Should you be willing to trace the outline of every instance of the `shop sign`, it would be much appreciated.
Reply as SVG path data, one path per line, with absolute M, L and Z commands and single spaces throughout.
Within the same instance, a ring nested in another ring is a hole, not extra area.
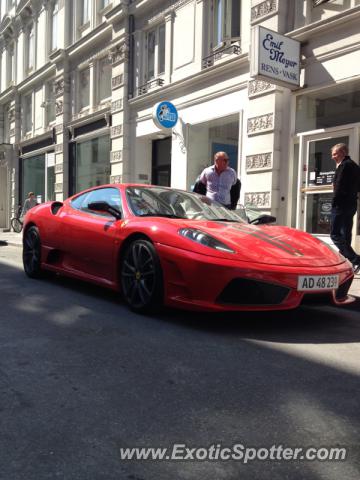
M 169 129 L 174 128 L 176 124 L 178 119 L 178 113 L 176 107 L 172 103 L 167 101 L 163 101 L 155 105 L 153 112 L 153 120 L 156 126 L 161 129 Z
M 308 184 L 311 185 L 315 186 L 322 185 L 332 185 L 334 176 L 335 175 L 335 171 L 322 172 L 323 171 L 310 171 L 309 174 L 309 179 Z
M 300 87 L 300 42 L 268 29 L 260 25 L 258 25 L 252 28 L 252 37 L 250 63 L 250 76 L 259 80 L 263 80 L 292 89 Z

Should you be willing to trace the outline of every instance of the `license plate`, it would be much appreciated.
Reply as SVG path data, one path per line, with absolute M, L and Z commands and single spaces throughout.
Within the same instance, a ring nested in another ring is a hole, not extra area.
M 322 276 L 299 276 L 298 279 L 297 291 L 320 290 L 328 290 L 337 289 L 339 285 L 339 275 L 324 275 Z

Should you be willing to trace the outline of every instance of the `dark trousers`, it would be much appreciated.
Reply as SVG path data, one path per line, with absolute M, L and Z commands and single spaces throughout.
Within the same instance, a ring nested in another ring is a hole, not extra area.
M 353 217 L 356 212 L 356 206 L 345 209 L 337 207 L 332 207 L 331 218 L 331 231 L 330 236 L 333 242 L 339 250 L 341 254 L 352 262 L 353 262 L 357 259 L 357 255 L 351 246 L 351 242 L 353 222 Z

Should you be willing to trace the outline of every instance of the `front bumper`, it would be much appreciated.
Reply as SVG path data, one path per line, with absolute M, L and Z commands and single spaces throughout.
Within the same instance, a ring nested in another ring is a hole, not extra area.
M 208 311 L 262 311 L 294 309 L 302 303 L 304 296 L 314 298 L 318 296 L 328 300 L 327 304 L 344 305 L 354 300 L 347 293 L 354 276 L 349 262 L 345 261 L 341 264 L 329 267 L 293 267 L 244 262 L 209 256 L 160 244 L 155 245 L 160 256 L 164 277 L 164 303 L 169 306 L 191 310 Z M 338 290 L 302 292 L 297 290 L 298 275 L 329 275 L 339 274 L 339 286 Z M 244 295 L 240 290 L 243 283 L 250 285 L 252 281 L 259 286 L 265 285 L 264 292 L 269 287 L 268 292 L 262 296 L 260 301 L 256 294 L 248 295 L 249 303 L 244 302 Z M 239 300 L 236 297 L 236 287 L 229 296 L 223 295 L 232 283 L 239 281 Z

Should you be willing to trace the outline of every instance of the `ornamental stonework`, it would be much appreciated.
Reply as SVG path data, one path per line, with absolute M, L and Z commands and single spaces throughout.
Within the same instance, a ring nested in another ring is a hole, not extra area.
M 118 99 L 118 100 L 112 102 L 111 105 L 111 112 L 113 113 L 122 109 L 122 105 L 123 105 L 122 99 Z
M 251 8 L 251 22 L 254 22 L 267 15 L 272 14 L 277 12 L 277 0 L 266 0 Z
M 63 101 L 61 100 L 56 100 L 55 105 L 55 111 L 56 115 L 61 115 L 63 112 Z
M 267 169 L 271 169 L 272 167 L 272 154 L 273 153 L 269 152 L 268 153 L 264 153 L 246 156 L 246 172 L 250 172 Z
M 54 92 L 56 97 L 60 96 L 64 94 L 65 86 L 65 82 L 64 78 L 60 78 L 54 82 Z
M 63 132 L 63 124 L 58 124 L 57 126 L 56 124 L 55 130 L 56 134 L 62 134 Z
M 113 65 L 118 63 L 127 61 L 129 58 L 129 39 L 127 36 L 122 42 L 115 46 L 110 49 L 109 56 L 110 60 Z
M 113 90 L 117 88 L 118 88 L 123 85 L 123 75 L 121 74 L 112 78 L 112 88 Z
M 122 135 L 123 130 L 121 125 L 122 124 L 115 126 L 111 128 L 111 138 L 117 137 Z
M 55 153 L 58 154 L 63 152 L 63 145 L 61 142 L 60 144 L 56 144 L 55 147 Z
M 9 109 L 8 114 L 9 122 L 11 122 L 15 121 L 15 107 L 13 107 Z
M 247 135 L 253 135 L 265 132 L 274 129 L 274 113 L 270 113 L 259 116 L 250 118 L 247 121 Z
M 264 93 L 265 92 L 271 91 L 275 90 L 275 85 L 271 83 L 261 80 L 250 80 L 248 84 L 248 98 L 253 97 Z
M 271 192 L 253 192 L 249 193 L 245 193 L 245 205 L 250 205 L 254 206 L 258 208 L 270 208 L 271 206 Z
M 10 133 L 9 131 L 10 136 L 14 136 L 15 134 L 15 128 L 10 129 Z
M 110 183 L 114 184 L 115 183 L 122 183 L 122 176 L 120 175 L 115 175 L 110 177 Z
M 63 191 L 63 183 L 56 183 L 54 189 L 56 193 L 62 193 Z
M 110 159 L 111 163 L 113 163 L 120 162 L 122 159 L 122 151 L 120 150 L 116 151 L 112 151 L 111 153 L 111 157 Z
M 63 165 L 62 163 L 60 164 L 56 164 L 55 167 L 55 172 L 56 174 L 60 174 L 63 173 Z

